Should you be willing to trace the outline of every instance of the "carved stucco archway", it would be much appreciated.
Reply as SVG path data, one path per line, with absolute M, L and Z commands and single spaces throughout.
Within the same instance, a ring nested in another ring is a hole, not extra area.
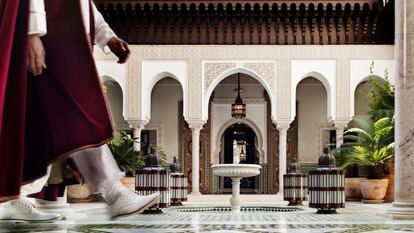
M 140 120 L 144 121 L 149 122 L 151 115 L 151 93 L 156 83 L 162 79 L 168 77 L 172 78 L 176 80 L 180 83 L 182 89 L 183 97 L 183 115 L 186 120 L 187 118 L 188 110 L 187 112 L 189 94 L 188 89 L 188 61 L 184 60 L 156 60 L 151 59 L 142 61 L 141 68 L 141 88 L 140 86 L 141 94 L 141 106 L 142 116 Z M 130 95 L 133 93 L 127 93 Z
M 100 78 L 102 85 L 106 86 L 109 84 L 113 85 L 117 85 L 120 90 L 122 99 L 121 108 L 122 122 L 114 122 L 116 125 L 117 129 L 122 130 L 128 129 L 129 127 L 128 123 L 125 121 L 126 117 L 125 118 L 126 100 L 125 92 L 123 89 L 122 85 L 114 78 L 110 76 L 106 75 L 101 75 Z M 109 105 L 109 100 L 107 95 L 107 99 Z M 112 110 L 112 108 L 115 106 L 110 106 Z M 115 121 L 115 119 L 112 120 Z
M 263 148 L 263 135 L 260 130 L 254 122 L 249 119 L 245 118 L 241 119 L 232 119 L 223 124 L 218 131 L 216 137 L 216 141 L 214 142 L 216 146 L 215 150 L 214 151 L 211 156 L 211 163 L 214 164 L 219 164 L 219 158 L 221 150 L 221 140 L 224 133 L 226 129 L 227 129 L 231 126 L 238 123 L 244 124 L 251 128 L 254 132 L 256 134 L 257 142 L 257 149 L 259 153 L 259 163 L 262 164 L 266 162 L 267 161 L 266 154 Z
M 348 90 L 349 100 L 349 113 L 348 120 L 351 120 L 355 113 L 355 92 L 358 85 L 362 82 L 367 80 L 370 75 L 383 80 L 385 76 L 388 76 L 388 79 L 391 85 L 395 84 L 396 74 L 395 69 L 396 69 L 394 60 L 390 59 L 376 59 L 364 60 L 357 59 L 353 60 L 350 60 L 350 69 L 349 73 L 350 77 L 350 85 Z
M 125 109 L 127 108 L 127 104 L 126 100 L 127 98 L 126 93 L 122 84 L 115 78 L 109 75 L 102 75 L 99 77 L 101 82 L 103 85 L 107 82 L 112 82 L 118 84 L 120 88 L 122 93 L 123 103 L 122 102 L 123 114 L 124 117 L 126 120 L 125 115 Z
M 350 105 L 351 107 L 350 112 L 352 118 L 355 114 L 355 102 L 356 92 L 358 88 L 359 85 L 367 81 L 371 78 L 374 78 L 375 80 L 385 82 L 386 80 L 385 78 L 377 75 L 369 75 L 371 76 L 367 76 L 361 79 L 358 84 L 357 83 L 355 87 L 353 84 L 352 89 L 352 93 L 354 94 L 350 96 Z
M 332 121 L 336 120 L 336 102 L 337 96 L 336 88 L 337 66 L 337 61 L 333 59 L 314 59 L 316 60 L 308 59 L 291 60 L 291 70 L 290 68 L 291 76 L 291 120 L 294 120 L 296 113 L 296 96 L 297 86 L 304 78 L 312 77 L 316 79 L 322 83 L 326 91 L 327 95 L 327 117 L 328 121 Z
M 327 117 L 328 121 L 335 119 L 336 113 L 335 115 L 336 108 L 332 105 L 336 105 L 332 102 L 336 101 L 333 99 L 333 95 L 337 94 L 331 90 L 334 88 L 330 84 L 328 79 L 318 72 L 313 71 L 308 73 L 307 73 L 300 78 L 295 85 L 295 91 L 293 95 L 292 93 L 292 103 L 296 103 L 297 96 L 297 87 L 301 81 L 307 78 L 314 78 L 321 82 L 325 89 L 327 96 Z M 296 115 L 296 108 L 292 109 L 293 117 L 297 116 Z
M 277 100 L 276 94 L 274 92 L 276 84 L 275 63 L 241 63 L 243 64 L 229 62 L 231 63 L 212 63 L 204 64 L 204 81 L 203 88 L 204 92 L 202 112 L 202 116 L 203 120 L 207 120 L 209 114 L 208 109 L 210 98 L 214 90 L 221 81 L 230 76 L 234 74 L 240 73 L 245 74 L 251 77 L 256 80 L 261 84 L 268 94 L 271 105 L 271 117 L 274 122 L 277 116 L 277 110 L 276 106 Z M 212 64 L 213 68 L 208 69 L 207 66 Z
M 183 95 L 183 112 L 184 116 L 185 116 L 187 100 L 186 99 L 187 94 L 185 90 L 184 86 L 180 79 L 178 78 L 173 74 L 169 72 L 161 72 L 151 78 L 150 82 L 148 83 L 146 87 L 146 91 L 144 91 L 144 95 L 147 98 L 143 98 L 145 102 L 144 103 L 144 108 L 146 109 L 145 114 L 148 121 L 150 120 L 151 116 L 151 105 L 152 97 L 151 97 L 153 89 L 158 82 L 165 78 L 171 78 L 177 81 L 180 85 Z

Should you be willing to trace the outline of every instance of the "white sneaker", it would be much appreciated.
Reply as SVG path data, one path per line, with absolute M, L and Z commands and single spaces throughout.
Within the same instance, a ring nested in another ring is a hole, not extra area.
M 33 204 L 27 199 L 17 199 L 19 200 L 12 201 L 7 205 L 2 205 L 0 208 L 0 220 L 5 220 L 35 222 L 52 222 L 60 219 L 61 215 L 53 213 L 46 213 L 39 210 L 35 208 Z
M 114 204 L 111 205 L 110 208 L 111 215 L 113 218 L 125 215 L 128 215 L 136 213 L 142 213 L 146 209 L 157 203 L 159 199 L 160 195 L 159 193 L 154 193 L 150 195 L 146 196 L 141 196 L 132 191 L 128 190 L 122 190 L 119 197 L 117 199 Z

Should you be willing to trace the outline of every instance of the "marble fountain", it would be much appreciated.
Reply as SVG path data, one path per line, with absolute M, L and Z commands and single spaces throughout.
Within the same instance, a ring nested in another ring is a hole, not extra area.
M 232 179 L 232 196 L 230 199 L 230 203 L 232 207 L 232 211 L 236 212 L 240 212 L 241 207 L 240 194 L 240 180 L 245 177 L 250 177 L 259 175 L 261 167 L 260 165 L 252 164 L 239 164 L 233 163 L 235 164 L 220 164 L 212 165 L 213 174 L 218 176 L 229 177 Z

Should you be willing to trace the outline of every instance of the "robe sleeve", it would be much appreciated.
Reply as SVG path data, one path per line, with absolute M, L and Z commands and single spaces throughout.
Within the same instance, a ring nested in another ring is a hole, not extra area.
M 43 36 L 47 33 L 46 24 L 46 14 L 44 4 L 44 0 L 29 0 L 30 3 L 29 8 L 29 17 L 28 34 L 31 35 L 38 34 L 39 36 Z
M 110 39 L 117 36 L 109 26 L 107 22 L 106 22 L 101 14 L 97 9 L 95 5 L 92 3 L 95 25 L 95 44 L 102 48 L 105 52 L 108 52 L 107 49 L 104 49 Z

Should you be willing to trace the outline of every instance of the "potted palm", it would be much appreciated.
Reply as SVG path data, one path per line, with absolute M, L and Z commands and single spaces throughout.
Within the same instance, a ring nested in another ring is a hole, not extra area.
M 347 142 L 342 145 L 339 152 L 343 159 L 343 168 L 353 165 L 364 166 L 368 167 L 368 179 L 361 181 L 361 192 L 363 197 L 363 201 L 367 203 L 382 203 L 387 190 L 388 183 L 388 179 L 384 179 L 384 167 L 394 154 L 394 119 L 387 117 L 382 118 L 376 121 L 375 122 L 368 117 L 362 116 L 355 116 L 353 119 L 353 123 L 356 127 L 350 129 L 345 132 L 344 138 Z
M 361 201 L 362 197 L 361 189 L 360 184 L 362 180 L 367 179 L 364 177 L 358 177 L 358 166 L 356 165 L 347 166 L 345 170 L 344 168 L 345 174 L 345 197 L 346 201 Z M 344 163 L 346 162 L 345 158 L 346 157 L 341 155 L 348 153 L 350 148 L 345 147 L 335 149 L 331 152 L 335 158 L 337 168 L 338 167 L 343 167 Z M 347 153 L 346 152 L 348 149 Z
M 135 190 L 135 171 L 143 167 L 145 163 L 144 158 L 140 152 L 134 149 L 133 144 L 137 139 L 132 137 L 125 132 L 120 133 L 122 134 L 117 134 L 112 141 L 108 143 L 110 149 L 117 164 L 121 170 L 125 172 L 125 177 L 122 178 L 121 181 L 124 185 L 132 190 Z

